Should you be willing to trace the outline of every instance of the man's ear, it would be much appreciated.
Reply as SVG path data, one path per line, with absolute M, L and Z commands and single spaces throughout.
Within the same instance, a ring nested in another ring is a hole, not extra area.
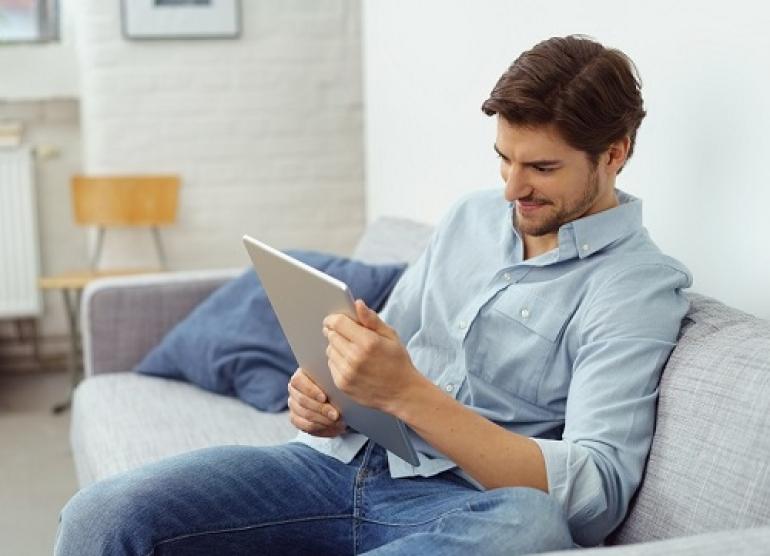
M 613 176 L 618 174 L 625 164 L 627 160 L 631 143 L 629 135 L 624 137 L 624 138 L 611 144 L 605 153 L 606 157 L 605 161 L 606 161 L 605 167 L 608 174 Z

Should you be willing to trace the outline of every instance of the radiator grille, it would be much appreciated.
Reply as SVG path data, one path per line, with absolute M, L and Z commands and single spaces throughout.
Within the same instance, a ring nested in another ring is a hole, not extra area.
M 41 308 L 39 291 L 37 285 L 39 270 L 39 252 L 32 158 L 31 150 L 27 147 L 0 149 L 0 318 L 20 318 L 38 316 Z

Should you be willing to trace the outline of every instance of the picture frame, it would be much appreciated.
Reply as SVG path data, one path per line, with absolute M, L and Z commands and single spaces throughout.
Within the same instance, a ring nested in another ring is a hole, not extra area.
M 241 31 L 240 0 L 121 0 L 121 13 L 122 31 L 125 38 L 133 40 L 152 39 L 233 39 L 239 37 Z
M 41 43 L 58 41 L 60 37 L 59 26 L 59 0 L 27 0 L 12 2 L 0 2 L 0 45 L 32 43 Z

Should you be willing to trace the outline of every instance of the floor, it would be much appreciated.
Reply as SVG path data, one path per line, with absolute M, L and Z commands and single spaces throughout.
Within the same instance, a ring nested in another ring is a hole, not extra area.
M 56 531 L 58 511 L 77 490 L 75 474 L 69 443 L 69 410 L 54 416 L 50 408 L 66 398 L 70 383 L 69 375 L 60 367 L 47 370 L 28 369 L 17 371 L 0 371 L 0 540 L 3 554 L 18 556 L 37 556 L 51 554 Z

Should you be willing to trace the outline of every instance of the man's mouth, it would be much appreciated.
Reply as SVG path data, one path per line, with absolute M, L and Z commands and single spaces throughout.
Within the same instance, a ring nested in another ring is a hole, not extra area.
M 538 201 L 525 201 L 519 200 L 516 201 L 517 205 L 519 211 L 525 214 L 534 212 L 546 205 L 549 203 Z

